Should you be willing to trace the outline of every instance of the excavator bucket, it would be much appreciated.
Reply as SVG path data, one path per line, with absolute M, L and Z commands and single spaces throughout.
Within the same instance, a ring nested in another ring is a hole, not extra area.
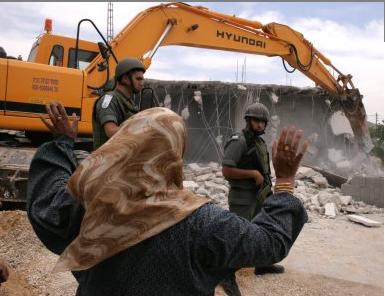
M 357 88 L 348 90 L 346 98 L 342 98 L 341 103 L 344 112 L 349 121 L 357 143 L 361 151 L 368 153 L 371 151 L 374 146 L 371 140 L 367 123 L 366 111 L 362 101 L 362 96 Z

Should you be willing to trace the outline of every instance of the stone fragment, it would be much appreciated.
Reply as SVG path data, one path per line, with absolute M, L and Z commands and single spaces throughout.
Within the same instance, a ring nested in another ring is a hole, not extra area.
M 195 178 L 194 174 L 190 173 L 184 173 L 184 180 L 189 181 L 193 181 Z
M 190 163 L 189 165 L 188 163 L 188 168 L 193 171 L 194 174 L 198 176 L 199 175 L 207 174 L 212 172 L 212 169 L 209 167 L 202 167 L 200 166 L 196 163 Z
M 340 200 L 338 194 L 334 194 L 324 191 L 320 191 L 318 195 L 318 200 L 321 206 L 323 206 L 327 204 L 327 203 L 331 203 L 340 204 Z
M 196 182 L 192 181 L 183 181 L 183 186 L 186 190 L 187 189 L 191 191 L 194 191 L 199 188 L 199 186 Z
M 324 207 L 325 209 L 325 216 L 331 218 L 335 218 L 337 215 L 338 211 L 336 205 L 333 203 L 327 203 L 327 205 L 326 203 Z
M 196 179 L 197 182 L 201 182 L 213 179 L 214 177 L 214 175 L 210 173 L 209 174 L 205 174 L 197 176 Z
M 326 188 L 327 188 L 329 184 L 328 183 L 327 179 L 325 177 L 318 175 L 314 176 L 311 177 L 311 178 L 315 184 L 319 186 L 319 187 Z
M 195 171 L 199 170 L 202 168 L 196 163 L 191 163 L 187 165 L 190 170 Z
M 194 193 L 205 196 L 209 196 L 210 195 L 209 193 L 205 188 L 201 187 Z
M 226 180 L 222 178 L 214 178 L 213 180 L 215 183 L 225 185 L 226 184 Z
M 206 181 L 205 184 L 206 189 L 210 191 L 210 193 L 214 194 L 225 193 L 227 194 L 229 189 L 226 186 L 217 184 L 211 181 Z
M 339 197 L 341 205 L 344 206 L 345 206 L 349 205 L 352 201 L 352 196 L 342 195 L 339 196 Z
M 194 171 L 194 174 L 197 176 L 207 174 L 212 173 L 212 169 L 209 167 L 202 167 L 200 170 L 196 171 Z
M 300 179 L 309 178 L 318 174 L 317 172 L 310 168 L 304 167 L 300 167 L 297 172 L 296 175 L 296 179 Z
M 220 165 L 218 163 L 214 162 L 209 162 L 207 166 L 214 170 L 218 170 L 220 167 Z
M 358 213 L 359 211 L 358 209 L 351 205 L 343 207 L 342 206 L 342 210 L 348 213 Z
M 215 176 L 218 177 L 223 177 L 223 175 L 221 171 L 217 171 L 219 172 L 216 172 Z
M 318 201 L 318 196 L 316 195 L 314 195 L 310 197 L 311 203 L 313 206 L 318 207 L 320 206 L 319 199 Z
M 351 214 L 352 215 L 347 215 L 347 218 L 351 221 L 364 225 L 368 227 L 378 227 L 382 225 L 381 223 L 370 219 L 362 216 Z

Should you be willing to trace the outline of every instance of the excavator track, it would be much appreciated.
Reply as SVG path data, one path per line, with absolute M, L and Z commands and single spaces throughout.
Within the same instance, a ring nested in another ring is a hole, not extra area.
M 0 130 L 0 210 L 25 209 L 26 201 L 26 197 L 29 167 L 35 153 L 39 145 L 33 143 L 20 132 Z M 75 150 L 75 154 L 78 162 L 87 157 L 92 147 L 90 139 L 79 139 L 74 148 L 86 150 Z

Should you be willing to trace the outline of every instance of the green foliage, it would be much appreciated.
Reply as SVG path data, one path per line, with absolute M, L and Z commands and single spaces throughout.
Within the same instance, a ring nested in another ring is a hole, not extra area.
M 370 136 L 371 136 L 374 146 L 374 147 L 371 152 L 372 155 L 378 157 L 382 160 L 382 163 L 384 163 L 384 121 L 381 121 L 383 122 L 369 127 Z

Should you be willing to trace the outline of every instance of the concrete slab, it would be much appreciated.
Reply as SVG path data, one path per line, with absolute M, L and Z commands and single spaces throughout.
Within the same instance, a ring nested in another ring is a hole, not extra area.
M 347 218 L 351 221 L 361 224 L 368 227 L 380 227 L 382 224 L 378 222 L 362 216 L 351 214 L 353 215 L 347 215 Z

